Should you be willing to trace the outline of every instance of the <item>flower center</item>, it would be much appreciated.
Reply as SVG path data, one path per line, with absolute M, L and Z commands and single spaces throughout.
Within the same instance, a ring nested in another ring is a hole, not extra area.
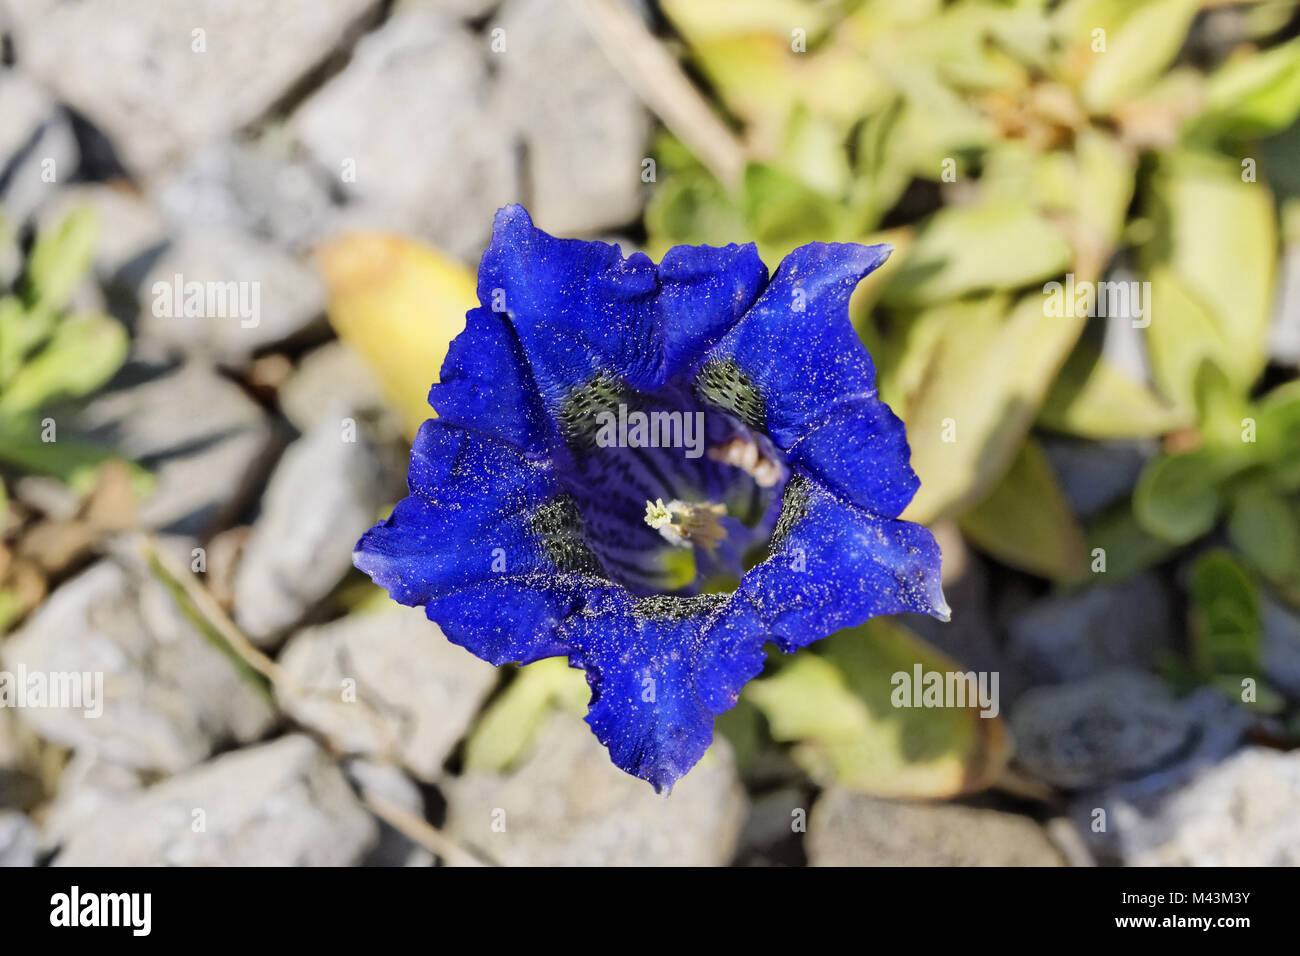
M 701 546 L 710 551 L 715 550 L 726 535 L 726 531 L 718 519 L 726 513 L 725 505 L 711 502 L 690 504 L 675 499 L 666 506 L 661 498 L 646 504 L 645 522 L 671 544 L 677 547 Z
M 787 472 L 782 457 L 756 425 L 763 418 L 746 385 L 721 366 L 710 372 L 707 388 L 682 378 L 650 394 L 641 393 L 600 374 L 568 395 L 557 416 L 571 458 L 561 477 L 574 504 L 574 539 L 581 541 L 607 576 L 639 596 L 692 594 L 716 580 L 739 578 L 750 552 L 766 544 L 776 519 Z

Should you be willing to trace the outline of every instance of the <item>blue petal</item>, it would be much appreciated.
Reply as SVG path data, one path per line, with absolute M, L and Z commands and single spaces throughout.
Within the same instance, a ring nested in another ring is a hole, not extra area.
M 613 590 L 567 623 L 561 632 L 573 649 L 570 662 L 585 669 L 594 693 L 586 719 L 618 767 L 653 784 L 658 792 L 669 788 L 700 759 L 713 739 L 713 717 L 734 705 L 743 686 L 763 669 L 765 634 L 758 616 L 746 600 L 732 596 L 706 595 L 690 598 L 634 600 L 624 592 Z
M 479 580 L 430 598 L 426 606 L 426 616 L 438 625 L 449 640 L 495 666 L 513 662 L 523 664 L 568 653 L 569 647 L 558 635 L 559 625 L 584 605 L 582 589 L 566 585 L 558 588 L 554 578 L 499 574 L 488 580 Z
M 673 377 L 698 365 L 703 353 L 740 319 L 751 306 L 766 283 L 768 275 L 754 244 L 721 246 L 676 246 L 665 254 L 658 268 L 661 290 L 656 304 L 663 330 L 665 358 L 664 378 Z
M 869 355 L 848 320 L 848 302 L 857 283 L 885 261 L 892 248 L 886 245 L 827 244 L 813 243 L 795 249 L 783 261 L 758 301 L 712 350 L 711 360 L 732 364 L 749 379 L 762 398 L 767 431 L 780 447 L 788 449 L 814 425 L 824 420 L 838 403 L 846 404 L 875 396 L 874 369 Z
M 813 477 L 846 500 L 872 513 L 886 517 L 898 517 L 913 498 L 920 483 L 910 465 L 910 449 L 902 421 L 879 399 L 870 397 L 837 404 L 828 417 L 797 441 L 788 452 L 788 464 L 794 469 Z
M 738 320 L 752 304 L 766 281 L 767 271 L 753 245 L 678 247 L 670 250 L 659 267 L 641 252 L 624 258 L 616 245 L 554 237 L 534 227 L 525 209 L 515 204 L 497 213 L 492 240 L 480 264 L 477 294 L 486 308 L 504 310 L 514 326 L 542 394 L 553 411 L 572 390 L 602 373 L 636 390 L 651 392 L 692 361 Z
M 478 296 L 485 307 L 504 310 L 515 329 L 542 394 L 553 408 L 574 388 L 589 381 L 596 373 L 613 373 L 634 388 L 651 389 L 660 382 L 662 355 L 653 301 L 659 287 L 653 262 L 641 253 L 624 259 L 616 246 L 607 243 L 555 238 L 535 228 L 523 207 L 516 205 L 500 209 L 495 219 L 492 240 L 481 261 L 478 278 Z
M 941 553 L 931 533 L 921 525 L 877 516 L 847 503 L 809 479 L 796 475 L 787 486 L 784 510 L 774 535 L 771 556 L 750 570 L 742 580 L 739 591 L 753 602 L 766 626 L 786 653 L 877 615 L 911 612 L 928 614 L 946 620 L 950 612 L 941 590 Z
M 538 454 L 548 446 L 549 422 L 542 407 L 520 343 L 505 316 L 479 307 L 468 313 L 465 329 L 452 341 L 442 367 L 439 381 L 430 388 L 429 401 L 442 421 L 481 432 Z
M 448 637 L 491 663 L 534 660 L 555 653 L 554 628 L 579 606 L 583 575 L 556 562 L 556 544 L 539 531 L 537 514 L 565 499 L 550 465 L 528 460 L 510 445 L 435 420 L 424 423 L 413 447 L 408 477 L 410 495 L 398 503 L 390 517 L 367 532 L 358 543 L 353 562 L 397 601 L 410 606 L 426 605 L 428 616 L 442 626 Z M 474 602 L 489 600 L 493 606 L 477 607 Z

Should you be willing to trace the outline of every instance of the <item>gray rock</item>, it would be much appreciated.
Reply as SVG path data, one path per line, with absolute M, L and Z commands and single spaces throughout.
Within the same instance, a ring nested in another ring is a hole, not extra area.
M 16 223 L 22 222 L 53 196 L 61 184 L 72 179 L 78 170 L 80 155 L 70 119 L 45 90 L 21 72 L 14 70 L 0 70 L 0 114 L 5 120 L 0 126 L 0 201 L 9 220 Z
M 80 509 L 82 502 L 81 496 L 58 479 L 42 475 L 24 475 L 13 483 L 11 494 L 13 499 L 19 501 L 37 513 L 58 521 L 71 521 Z
M 376 840 L 376 823 L 359 803 L 341 771 L 311 739 L 301 735 L 291 735 L 263 745 L 226 754 L 190 772 L 157 785 L 130 802 L 106 810 L 70 836 L 53 864 L 59 866 L 144 866 L 167 865 L 210 866 L 341 866 L 358 864 Z
M 1073 510 L 1084 519 L 1095 516 L 1114 500 L 1131 492 L 1143 467 L 1156 449 L 1155 442 L 1133 441 L 1089 441 L 1052 437 L 1043 440 L 1043 446 L 1050 463 Z
M 122 804 L 137 796 L 143 785 L 140 774 L 131 768 L 106 760 L 97 752 L 85 751 L 74 754 L 59 776 L 57 792 L 53 801 L 45 808 L 42 819 L 41 844 L 46 851 L 54 849 L 78 829 L 93 822 L 105 809 Z
M 1134 778 L 1118 781 L 1076 794 L 1070 805 L 1070 814 L 1077 832 L 1085 842 L 1091 856 L 1108 863 L 1122 863 L 1124 855 L 1123 846 L 1134 826 L 1142 826 L 1142 813 L 1154 814 L 1161 802 L 1200 773 L 1220 762 L 1235 751 L 1251 722 L 1250 714 L 1212 688 L 1201 688 L 1180 702 L 1179 706 L 1194 728 L 1185 746 L 1169 761 Z
M 1148 386 L 1153 384 L 1146 342 L 1145 332 L 1134 325 L 1135 313 L 1130 305 L 1130 315 L 1107 316 L 1099 319 L 1103 324 L 1102 358 L 1115 369 L 1137 383 Z M 1143 280 L 1128 263 L 1118 266 L 1105 276 L 1105 281 L 1129 283 Z M 1149 310 L 1150 302 L 1144 298 L 1143 305 Z
M 196 151 L 177 171 L 167 176 L 155 189 L 163 215 L 181 232 L 213 230 L 251 234 L 294 249 L 303 249 L 326 231 L 335 212 L 328 178 L 311 164 L 290 156 L 278 143 L 283 137 L 268 135 L 253 143 L 222 140 Z
M 352 408 L 381 415 L 389 411 L 388 404 L 370 370 L 353 349 L 340 340 L 333 340 L 306 354 L 301 360 L 295 373 L 278 393 L 281 410 L 291 423 L 301 431 L 306 432 L 315 427 L 334 405 L 341 402 Z M 390 414 L 386 427 L 400 429 L 400 422 Z
M 469 260 L 477 256 L 486 242 L 495 210 L 519 197 L 514 134 L 503 122 L 489 72 L 486 43 L 448 15 L 421 8 L 401 8 L 379 29 L 358 43 L 348 67 L 309 98 L 291 118 L 289 127 L 305 151 L 345 194 L 352 204 L 339 225 L 379 227 L 417 233 L 444 250 Z M 379 105 L 401 103 L 400 122 Z
M 806 844 L 809 863 L 814 866 L 1060 866 L 1064 861 L 1041 827 L 1028 817 L 994 810 L 939 803 L 908 803 L 885 800 L 833 787 L 818 800 L 813 809 Z
M 211 230 L 191 233 L 165 249 L 147 271 L 139 290 L 138 350 L 149 359 L 163 360 L 182 355 L 201 355 L 219 363 L 241 366 L 253 352 L 323 328 L 325 289 L 318 274 L 296 258 L 248 235 Z M 203 284 L 202 315 L 184 308 L 192 283 Z M 208 301 L 206 290 L 221 287 L 224 295 Z
M 0 868 L 9 867 L 30 867 L 35 865 L 39 845 L 37 828 L 25 815 L 14 811 L 0 811 Z
M 337 0 L 328 4 L 307 0 L 203 0 L 181 5 L 159 5 L 149 0 L 108 0 L 92 4 L 59 0 L 23 0 L 10 6 L 17 61 L 108 134 L 129 168 L 138 173 L 152 173 L 182 153 L 257 120 L 333 49 L 340 47 L 377 6 L 376 0 Z
M 416 778 L 433 783 L 441 774 L 442 765 L 470 725 L 484 699 L 496 684 L 496 670 L 460 647 L 451 644 L 421 610 L 395 607 L 381 611 L 354 614 L 328 624 L 303 630 L 293 636 L 278 660 L 289 682 L 279 687 L 281 706 L 298 721 L 323 733 L 337 749 L 346 753 L 370 755 L 400 761 Z
M 530 197 L 530 212 L 539 226 L 559 235 L 588 234 L 622 225 L 637 218 L 643 203 L 642 162 L 646 155 L 651 122 L 643 106 L 592 36 L 580 14 L 568 0 L 507 0 L 491 27 L 504 30 L 505 52 L 493 54 L 500 64 L 500 93 L 520 128 L 529 164 L 524 194 Z
M 1262 603 L 1262 626 L 1261 667 L 1269 683 L 1288 698 L 1294 701 L 1300 701 L 1300 616 L 1293 611 L 1265 597 Z
M 1252 747 L 1203 772 L 1189 785 L 1173 794 L 1151 815 L 1128 807 L 1134 818 L 1125 829 L 1123 860 L 1131 866 L 1300 866 L 1300 815 L 1294 811 L 1300 803 L 1300 751 L 1282 752 Z
M 395 766 L 364 759 L 354 759 L 346 762 L 344 770 L 355 789 L 364 795 L 380 795 L 418 818 L 424 817 L 424 801 L 419 789 L 414 782 Z M 379 836 L 375 845 L 365 858 L 362 865 L 380 867 L 404 866 L 432 866 L 436 861 L 434 854 L 413 842 L 409 837 L 384 822 L 379 820 Z
M 242 677 L 233 664 L 196 629 L 162 584 L 141 569 L 125 567 L 114 560 L 103 560 L 56 589 L 19 630 L 0 645 L 0 658 L 8 671 L 53 676 L 89 674 L 80 706 L 22 707 L 19 717 L 46 738 L 131 768 L 174 773 L 200 762 L 222 743 L 252 741 L 266 732 L 275 718 L 266 694 Z
M 951 621 L 943 622 L 927 615 L 907 614 L 905 624 L 925 641 L 971 670 L 999 673 L 999 693 L 1002 701 L 1013 701 L 1026 687 L 1026 678 L 1000 641 L 995 609 L 991 605 L 991 592 L 988 563 L 982 556 L 966 547 L 959 534 L 950 540 L 938 539 L 944 556 L 944 595 L 952 610 Z M 1003 585 L 999 591 L 1004 597 L 1009 590 Z M 936 536 L 945 533 L 936 529 Z
M 749 813 L 738 839 L 736 855 L 738 863 L 749 865 L 779 865 L 784 847 L 807 831 L 808 813 L 811 801 L 806 793 L 794 787 L 785 787 L 754 798 L 751 802 Z
M 339 403 L 309 432 L 289 446 L 278 464 L 263 496 L 261 513 L 246 544 L 234 583 L 237 623 L 253 641 L 269 647 L 331 591 L 352 567 L 352 551 L 358 539 L 374 522 L 382 505 L 396 497 L 397 474 L 369 422 Z
M 140 518 L 146 526 L 180 534 L 202 535 L 236 514 L 263 475 L 280 443 L 268 417 L 237 385 L 195 361 L 166 373 L 99 394 L 78 413 L 75 428 L 83 437 L 114 448 L 148 468 L 155 475 L 155 489 L 141 505 Z
M 1079 592 L 1044 597 L 1015 614 L 1008 623 L 1008 655 L 1038 683 L 1060 683 L 1087 679 L 1113 668 L 1149 669 L 1173 652 L 1174 605 L 1158 577 L 1145 573 L 1110 586 L 1092 587 Z
M 736 776 L 731 750 L 723 739 L 716 739 L 707 757 L 676 784 L 670 797 L 657 796 L 647 783 L 618 771 L 588 727 L 572 714 L 556 713 L 542 729 L 532 750 L 509 776 L 473 772 L 445 784 L 448 800 L 447 830 L 502 864 L 556 866 L 719 866 L 730 862 L 746 812 L 745 796 Z
M 1057 786 L 1074 789 L 1097 786 L 1128 777 L 1134 777 L 1170 761 L 1193 740 L 1196 724 L 1191 714 L 1174 700 L 1163 683 L 1147 675 L 1117 670 L 1076 684 L 1033 688 L 1022 696 L 1011 711 L 1010 722 L 1018 760 L 1029 772 Z
M 467 21 L 479 21 L 499 7 L 502 0 L 398 0 L 397 9 L 432 10 L 445 14 L 450 14 Z

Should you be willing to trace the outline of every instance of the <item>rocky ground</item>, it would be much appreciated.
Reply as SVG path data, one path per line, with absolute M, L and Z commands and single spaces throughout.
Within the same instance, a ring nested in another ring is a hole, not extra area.
M 1212 692 L 1176 700 L 1151 673 L 1186 628 L 1173 617 L 1169 580 L 1153 574 L 1070 597 L 1043 597 L 972 554 L 950 592 L 954 626 L 925 634 L 969 667 L 1000 670 L 1021 782 L 960 804 L 888 802 L 810 783 L 778 755 L 742 774 L 724 742 L 665 801 L 616 769 L 576 715 L 557 709 L 508 774 L 463 768 L 463 739 L 502 679 L 495 670 L 439 638 L 419 613 L 393 608 L 342 618 L 355 540 L 402 489 L 401 431 L 362 363 L 330 334 L 310 249 L 323 236 L 362 225 L 411 233 L 473 265 L 499 205 L 520 199 L 552 232 L 636 239 L 652 121 L 564 0 L 204 0 L 183 4 L 14 0 L 0 4 L 0 205 L 11 222 L 46 226 L 77 203 L 95 207 L 104 227 L 80 301 L 107 309 L 132 331 L 131 360 L 110 386 L 75 412 L 72 431 L 115 445 L 157 476 L 138 517 L 182 567 L 203 547 L 208 587 L 275 672 L 274 686 L 225 653 L 131 548 L 119 547 L 68 573 L 25 624 L 0 643 L 3 669 L 104 671 L 105 709 L 96 720 L 68 710 L 0 710 L 0 864 L 228 864 L 431 865 L 437 860 L 537 864 L 860 864 L 1300 863 L 1300 753 L 1265 749 L 1262 732 Z M 148 290 L 174 276 L 260 281 L 263 318 L 257 327 L 156 318 Z M 1077 507 L 1085 513 L 1130 488 L 1149 447 L 1059 444 L 1049 450 Z M 1300 699 L 1300 620 L 1271 607 L 1265 651 L 1274 685 Z M 12 493 L 37 513 L 61 506 L 56 488 L 23 478 Z M 357 420 L 359 441 L 339 442 L 337 420 Z M 500 29 L 509 55 L 491 50 Z

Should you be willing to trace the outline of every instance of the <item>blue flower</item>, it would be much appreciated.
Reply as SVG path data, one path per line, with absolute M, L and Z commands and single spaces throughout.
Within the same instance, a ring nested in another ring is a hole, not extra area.
M 875 615 L 908 612 L 949 615 L 940 587 L 940 551 L 925 527 L 897 519 L 918 488 L 903 425 L 875 393 L 873 363 L 848 321 L 848 300 L 857 282 L 886 260 L 890 247 L 813 243 L 794 250 L 770 278 L 753 245 L 673 247 L 657 265 L 640 252 L 626 258 L 610 244 L 555 238 L 535 228 L 522 206 L 500 210 L 477 276 L 479 301 L 450 350 L 428 400 L 440 416 L 423 424 L 411 450 L 407 497 L 357 544 L 354 562 L 401 604 L 424 607 L 450 640 L 495 665 L 563 655 L 585 672 L 592 694 L 587 720 L 617 766 L 662 790 L 689 771 L 711 743 L 714 717 L 734 705 L 744 684 L 760 672 L 769 640 L 787 653 Z

